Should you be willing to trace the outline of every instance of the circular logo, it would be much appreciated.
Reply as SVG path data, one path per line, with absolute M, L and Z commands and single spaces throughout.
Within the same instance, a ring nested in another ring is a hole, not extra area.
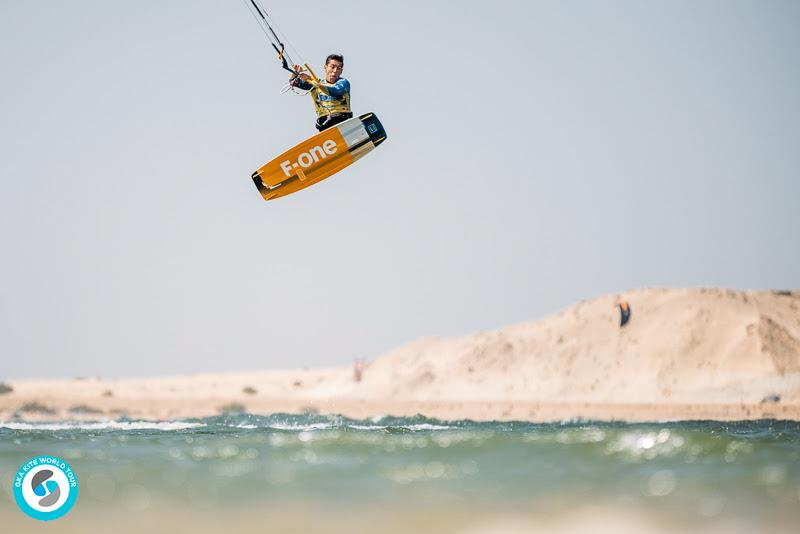
M 47 455 L 43 455 L 32 458 L 20 467 L 14 478 L 14 494 L 17 505 L 28 515 L 38 520 L 47 521 L 59 518 L 67 513 L 73 507 L 78 495 L 78 482 L 77 477 L 69 465 L 60 458 Z

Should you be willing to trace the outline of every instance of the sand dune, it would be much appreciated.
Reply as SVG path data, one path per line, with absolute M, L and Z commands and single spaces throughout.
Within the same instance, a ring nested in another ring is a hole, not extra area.
M 23 380 L 7 382 L 14 391 L 0 396 L 0 418 L 128 417 L 165 418 L 212 415 L 222 411 L 243 409 L 253 413 L 308 410 L 364 417 L 382 414 L 411 415 L 418 413 L 443 418 L 551 420 L 575 417 L 634 420 L 663 419 L 732 419 L 770 417 L 800 419 L 800 292 L 740 291 L 714 289 L 659 290 L 647 289 L 585 301 L 546 318 L 459 338 L 420 340 L 398 348 L 366 364 L 362 381 L 355 382 L 351 368 L 258 372 L 121 380 Z M 621 298 L 630 303 L 633 312 L 629 323 L 621 328 L 616 304 Z
M 800 295 L 781 295 L 771 292 L 742 292 L 700 289 L 673 291 L 652 289 L 624 294 L 633 309 L 632 320 L 620 329 L 616 295 L 583 302 L 548 318 L 458 339 L 430 340 L 409 344 L 378 359 L 368 368 L 369 379 L 363 393 L 372 397 L 430 399 L 507 399 L 573 402 L 758 402 L 768 395 L 779 393 L 784 400 L 800 400 Z

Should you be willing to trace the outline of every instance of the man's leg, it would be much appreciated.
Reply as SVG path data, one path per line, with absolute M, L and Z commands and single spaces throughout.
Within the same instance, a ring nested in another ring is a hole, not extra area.
M 318 118 L 316 123 L 316 127 L 320 132 L 325 130 L 340 123 L 352 118 L 353 114 L 351 112 L 346 114 L 337 114 L 324 116 Z
M 328 128 L 334 126 L 351 118 L 352 118 L 353 114 L 351 112 L 346 114 L 337 114 L 330 116 L 330 120 L 328 122 L 325 127 Z

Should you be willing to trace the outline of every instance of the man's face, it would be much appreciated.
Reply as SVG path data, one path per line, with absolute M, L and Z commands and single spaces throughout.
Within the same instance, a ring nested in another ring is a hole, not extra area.
M 337 60 L 331 59 L 325 66 L 325 78 L 328 83 L 333 83 L 337 81 L 341 75 L 343 68 L 343 63 Z

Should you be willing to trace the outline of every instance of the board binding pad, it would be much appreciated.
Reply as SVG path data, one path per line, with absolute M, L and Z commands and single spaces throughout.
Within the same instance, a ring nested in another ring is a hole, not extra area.
M 265 200 L 271 200 L 296 192 L 319 182 L 345 168 L 371 151 L 386 139 L 386 134 L 382 125 L 374 113 L 368 113 L 347 120 L 322 132 L 302 142 L 264 165 L 252 174 L 252 178 L 258 190 Z

